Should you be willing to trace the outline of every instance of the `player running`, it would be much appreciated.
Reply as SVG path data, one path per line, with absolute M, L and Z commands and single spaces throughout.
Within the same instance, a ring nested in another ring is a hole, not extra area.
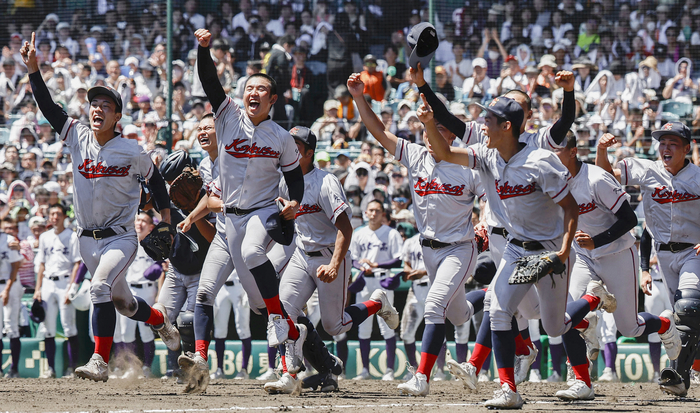
M 670 360 L 676 359 L 680 351 L 680 340 L 670 309 L 657 316 L 644 312 L 637 313 L 638 258 L 634 237 L 629 231 L 637 225 L 637 217 L 629 203 L 629 196 L 614 178 L 599 167 L 581 162 L 577 157 L 576 138 L 573 132 L 569 132 L 563 148 L 554 151 L 573 177 L 568 181 L 570 190 L 579 205 L 579 223 L 573 246 L 578 257 L 572 269 L 569 291 L 574 300 L 579 299 L 587 290 L 589 283 L 604 283 L 608 291 L 614 295 L 619 305 L 613 313 L 616 325 L 622 335 L 630 337 L 646 336 L 653 333 L 659 333 Z M 557 392 L 558 397 L 569 400 L 592 399 L 595 394 L 590 384 L 577 380 L 569 389 Z M 566 352 L 574 369 L 580 364 L 587 368 L 588 361 L 582 351 Z M 595 320 L 583 332 L 585 340 L 597 343 Z M 613 135 L 607 134 L 602 137 L 609 140 Z M 596 315 L 591 312 L 593 321 Z
M 88 364 L 75 370 L 76 376 L 97 381 L 108 381 L 108 361 L 116 323 L 116 311 L 128 317 L 154 326 L 167 346 L 174 350 L 180 348 L 179 332 L 164 315 L 165 309 L 157 304 L 152 308 L 144 300 L 132 295 L 124 275 L 136 254 L 138 242 L 134 227 L 134 220 L 140 199 L 139 177 L 148 179 L 157 206 L 164 222 L 170 223 L 169 197 L 163 179 L 144 150 L 134 140 L 124 139 L 114 130 L 122 115 L 122 98 L 116 90 L 101 86 L 91 88 L 87 93 L 90 104 L 89 127 L 67 116 L 61 107 L 54 103 L 39 71 L 35 46 L 35 33 L 30 42 L 25 42 L 20 51 L 28 71 L 33 94 L 43 115 L 60 134 L 73 159 L 75 213 L 79 229 L 80 251 L 83 261 L 92 275 L 91 298 L 94 308 L 92 320 L 95 338 L 95 352 Z
M 599 142 L 596 157 L 596 164 L 614 175 L 622 185 L 640 185 L 647 228 L 654 238 L 659 264 L 674 307 L 675 315 L 682 345 L 676 359 L 672 361 L 669 367 L 662 370 L 659 385 L 664 392 L 678 396 L 685 396 L 690 385 L 690 372 L 695 356 L 700 334 L 700 231 L 700 169 L 686 158 L 691 148 L 691 133 L 688 127 L 680 122 L 671 122 L 652 132 L 652 137 L 659 142 L 659 160 L 655 161 L 633 158 L 622 159 L 614 168 L 610 163 L 606 149 L 618 142 L 613 135 L 605 134 Z M 669 328 L 662 320 L 661 328 Z M 665 311 L 665 317 L 670 315 Z
M 76 310 L 67 297 L 68 291 L 74 283 L 81 259 L 78 247 L 78 238 L 75 232 L 64 227 L 66 215 L 65 207 L 60 204 L 55 204 L 49 207 L 49 222 L 53 230 L 42 233 L 39 238 L 39 246 L 35 261 L 38 263 L 37 282 L 34 299 L 46 302 L 46 315 L 44 323 L 46 331 L 44 340 L 45 344 L 45 351 L 49 368 L 41 378 L 56 378 L 55 367 L 55 360 L 56 346 L 55 342 L 56 328 L 56 320 L 59 313 L 64 336 L 68 345 L 68 351 L 71 371 L 75 370 L 78 351 L 78 333 L 76 323 Z
M 353 325 L 358 325 L 374 314 L 380 315 L 393 330 L 399 325 L 398 313 L 391 305 L 384 291 L 377 289 L 367 301 L 344 308 L 347 298 L 347 286 L 350 280 L 352 263 L 349 251 L 353 234 L 349 205 L 341 184 L 333 174 L 315 168 L 313 164 L 317 138 L 307 127 L 295 127 L 290 132 L 301 154 L 300 165 L 304 173 L 305 197 L 295 218 L 296 248 L 280 282 L 280 298 L 293 321 L 303 315 L 303 308 L 316 290 L 318 291 L 320 315 L 324 330 L 331 335 L 340 335 L 350 330 Z M 338 376 L 342 371 L 340 360 L 330 354 L 308 320 L 303 320 L 310 334 L 304 347 L 304 355 L 319 372 L 319 377 L 304 379 L 304 387 L 317 387 L 324 391 L 338 390 Z M 271 393 L 292 393 L 301 384 L 292 373 L 285 371 L 279 381 L 265 384 L 265 390 Z M 280 184 L 280 197 L 286 201 L 288 190 L 286 185 Z
M 599 296 L 586 294 L 582 298 L 567 305 L 571 244 L 576 229 L 578 206 L 568 187 L 569 173 L 553 153 L 519 142 L 520 125 L 524 120 L 524 111 L 516 101 L 507 97 L 496 97 L 488 106 L 483 130 L 487 138 L 486 142 L 465 148 L 450 147 L 442 137 L 432 117 L 432 111 L 423 95 L 423 104 L 417 112 L 426 126 L 429 141 L 436 154 L 444 160 L 477 169 L 484 184 L 489 204 L 499 221 L 504 224 L 509 234 L 503 257 L 490 287 L 493 291 L 490 310 L 490 321 L 493 345 L 501 386 L 492 399 L 485 402 L 487 408 L 522 408 L 523 401 L 516 389 L 513 365 L 515 357 L 515 334 L 512 330 L 512 318 L 523 298 L 531 288 L 530 284 L 510 284 L 509 279 L 515 270 L 517 258 L 552 249 L 565 267 L 563 274 L 544 277 L 535 283 L 540 297 L 547 297 L 540 302 L 542 324 L 549 335 L 556 336 L 564 334 L 582 321 L 587 313 L 603 305 L 613 305 L 615 298 L 606 293 Z M 584 380 L 588 375 L 588 368 L 576 370 L 577 378 Z
M 421 241 L 424 263 L 431 283 L 425 305 L 425 327 L 422 340 L 420 363 L 416 372 L 409 381 L 397 386 L 403 394 L 426 396 L 429 392 L 429 377 L 445 339 L 445 318 L 449 319 L 452 324 L 461 325 L 468 321 L 473 314 L 481 310 L 483 305 L 484 291 L 479 290 L 464 294 L 464 285 L 474 269 L 478 252 L 474 240 L 474 231 L 471 219 L 475 197 L 484 194 L 477 174 L 464 166 L 443 162 L 444 158 L 434 153 L 432 144 L 424 133 L 425 146 L 410 143 L 386 131 L 381 121 L 373 112 L 362 96 L 364 87 L 359 74 L 352 74 L 347 82 L 348 88 L 354 97 L 363 120 L 369 131 L 396 159 L 407 167 L 410 181 L 417 226 L 422 237 Z M 453 143 L 455 136 L 441 125 L 437 125 L 438 137 L 447 147 Z

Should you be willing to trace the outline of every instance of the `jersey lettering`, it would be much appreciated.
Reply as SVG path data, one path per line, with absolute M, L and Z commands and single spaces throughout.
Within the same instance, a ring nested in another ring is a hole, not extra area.
M 255 158 L 259 157 L 266 158 L 279 158 L 280 154 L 280 151 L 274 151 L 270 146 L 260 147 L 255 143 L 251 145 L 244 144 L 249 140 L 247 139 L 236 139 L 230 144 L 225 146 L 226 152 L 230 155 L 236 158 Z
M 55 253 L 61 253 L 64 255 L 68 255 L 69 253 L 69 248 L 65 246 L 61 248 L 57 248 L 52 246 L 52 247 L 44 249 L 44 255 L 47 255 L 45 256 L 51 255 Z
M 692 194 L 679 192 L 677 190 L 669 191 L 665 185 L 660 188 L 655 188 L 651 196 L 654 201 L 660 204 L 673 203 L 685 202 L 700 199 L 700 196 Z
M 85 159 L 83 163 L 78 168 L 81 175 L 88 179 L 91 179 L 103 177 L 121 177 L 128 176 L 131 165 L 123 166 L 125 167 L 113 166 L 106 166 L 103 161 L 93 165 L 93 159 Z
M 377 248 L 381 251 L 387 251 L 388 247 L 387 243 L 382 243 L 374 244 L 370 242 L 369 242 L 365 244 L 360 244 L 359 248 L 362 252 L 371 250 L 373 248 Z
M 516 184 L 518 185 L 510 185 L 508 180 L 500 186 L 500 180 L 496 179 L 495 182 L 496 190 L 500 198 L 500 199 L 504 199 L 521 196 L 527 195 L 535 192 L 535 181 L 528 185 Z
M 296 218 L 303 215 L 308 214 L 322 212 L 322 208 L 320 206 L 313 204 L 315 205 L 302 204 L 299 208 L 299 209 L 295 217 Z
M 448 183 L 438 183 L 436 178 L 429 182 L 426 178 L 419 178 L 414 186 L 415 193 L 420 196 L 424 196 L 434 194 L 442 194 L 456 196 L 462 196 L 465 185 L 455 186 Z
M 579 215 L 582 215 L 592 211 L 596 209 L 597 207 L 594 202 L 590 202 L 586 204 L 579 204 Z

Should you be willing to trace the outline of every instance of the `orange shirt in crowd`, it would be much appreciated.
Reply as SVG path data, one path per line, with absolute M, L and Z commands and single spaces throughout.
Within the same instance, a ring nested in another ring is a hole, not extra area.
M 364 71 L 360 73 L 360 78 L 365 86 L 363 94 L 371 96 L 372 100 L 379 101 L 383 101 L 386 91 L 384 85 L 384 78 L 383 73 L 379 71 L 375 71 L 374 73 L 369 73 L 368 71 Z

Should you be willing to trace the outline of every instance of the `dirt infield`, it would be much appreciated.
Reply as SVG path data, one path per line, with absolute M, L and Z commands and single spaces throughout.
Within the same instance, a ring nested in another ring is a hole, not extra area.
M 418 412 L 436 411 L 447 412 L 486 411 L 481 405 L 498 386 L 494 383 L 480 383 L 479 392 L 469 392 L 458 382 L 433 382 L 430 396 L 423 398 L 399 396 L 395 386 L 401 382 L 363 381 L 341 381 L 341 391 L 330 394 L 307 392 L 298 397 L 283 395 L 267 395 L 262 388 L 263 383 L 255 380 L 225 380 L 212 383 L 204 395 L 181 395 L 184 386 L 156 379 L 127 381 L 114 379 L 106 383 L 97 383 L 76 379 L 1 379 L 0 384 L 0 411 L 55 412 L 147 412 L 245 410 L 266 411 L 301 411 Z M 593 402 L 570 403 L 559 402 L 553 395 L 556 390 L 565 388 L 565 383 L 524 383 L 519 390 L 527 402 L 525 411 L 586 411 L 696 412 L 700 411 L 700 388 L 692 388 L 687 399 L 672 398 L 661 393 L 656 385 L 648 383 L 627 384 L 615 383 L 595 384 L 597 398 Z

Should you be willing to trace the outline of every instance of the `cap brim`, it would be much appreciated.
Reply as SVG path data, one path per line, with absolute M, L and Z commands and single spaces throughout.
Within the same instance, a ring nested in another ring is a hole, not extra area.
M 435 55 L 435 51 L 423 57 L 419 57 L 416 52 L 416 48 L 415 47 L 409 58 L 409 66 L 414 69 L 418 69 L 417 68 L 418 63 L 420 63 L 423 70 L 429 67 L 430 62 Z
M 652 131 L 652 137 L 658 141 L 662 136 L 666 135 L 670 135 L 677 136 L 683 139 L 687 142 L 690 143 L 690 141 L 687 137 L 682 134 L 675 131 L 665 130 L 655 130 L 657 131 Z

